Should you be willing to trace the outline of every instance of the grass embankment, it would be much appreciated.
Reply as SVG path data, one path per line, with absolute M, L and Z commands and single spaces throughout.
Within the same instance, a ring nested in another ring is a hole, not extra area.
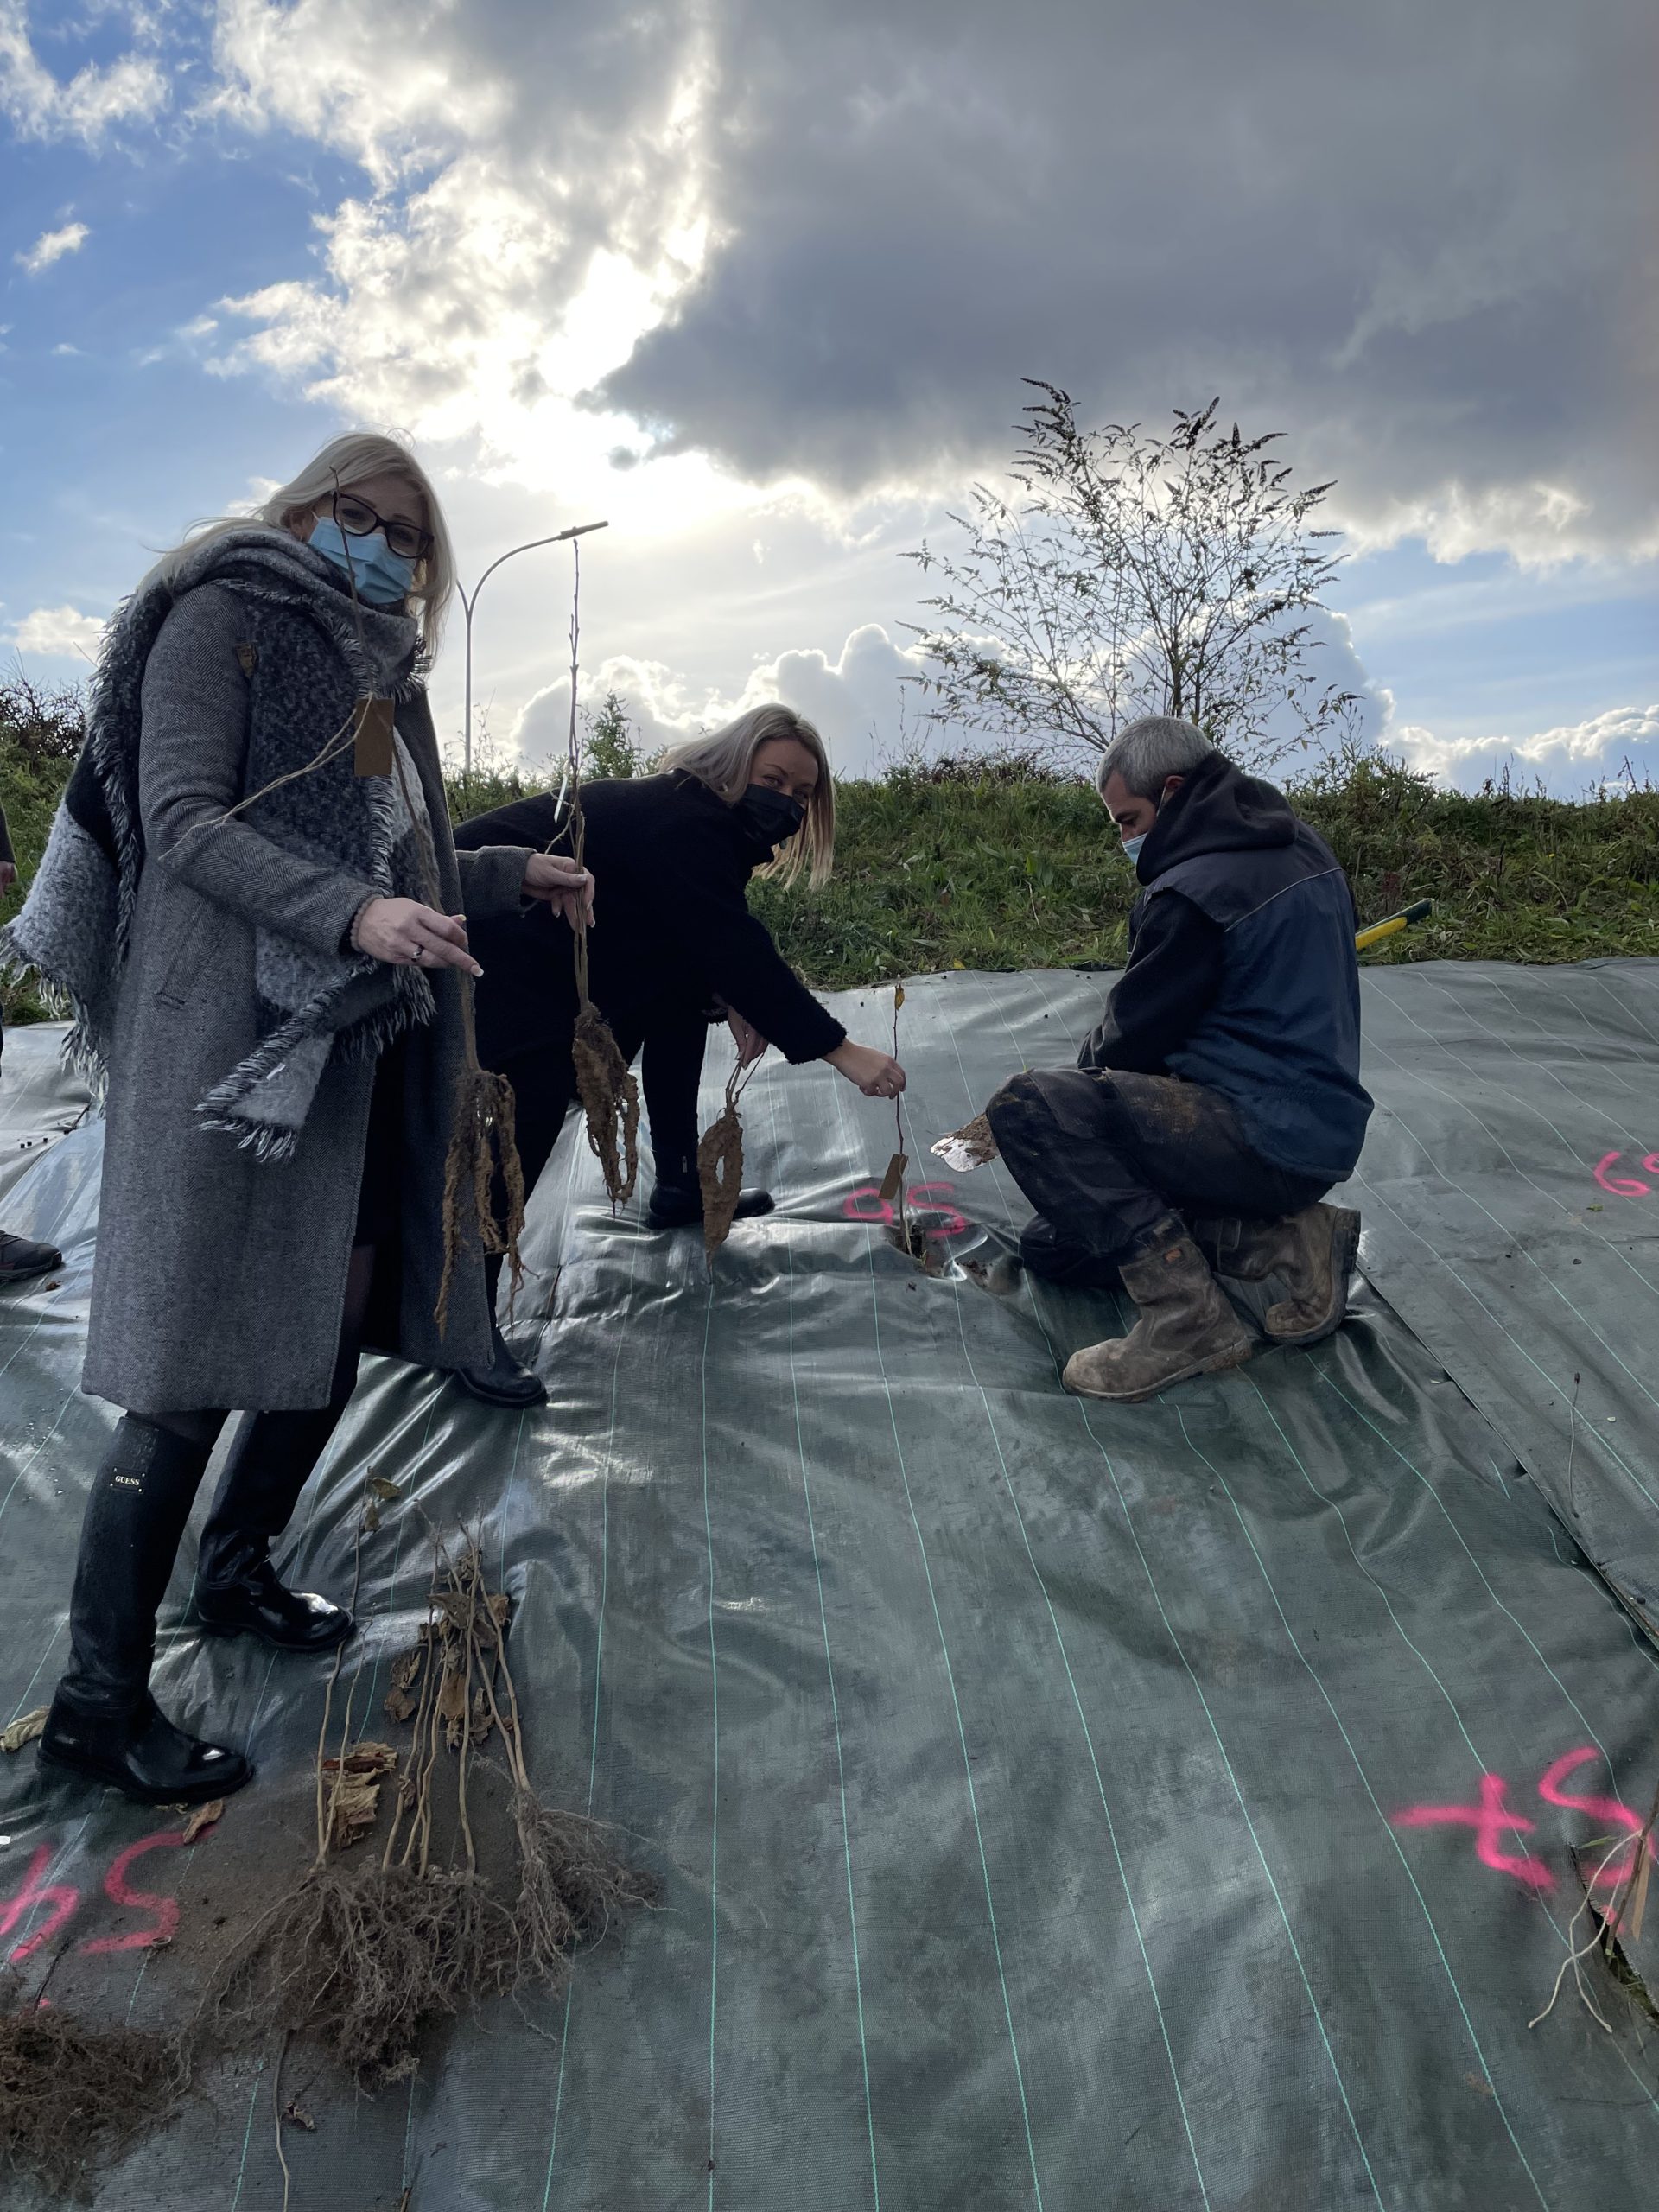
M 816 983 L 859 985 L 921 970 L 1122 963 L 1134 880 L 1090 786 L 1035 783 L 899 780 L 842 787 L 836 876 L 822 892 L 758 886 L 754 900 L 790 959 Z M 1350 876 L 1362 921 L 1376 920 L 1425 896 L 1438 901 L 1432 919 L 1363 956 L 1367 963 L 1459 957 L 1544 963 L 1659 951 L 1659 791 L 1579 804 L 1508 793 L 1452 794 L 1386 760 L 1371 759 L 1303 780 L 1294 794 L 1299 811 L 1328 839 Z
M 1016 774 L 1001 766 L 973 777 L 952 771 L 842 785 L 836 875 L 823 891 L 756 884 L 753 900 L 788 957 L 813 983 L 827 988 L 861 985 L 925 970 L 1121 963 L 1133 880 L 1090 785 Z M 1575 803 L 1499 790 L 1457 795 L 1376 755 L 1327 766 L 1294 785 L 1297 808 L 1328 839 L 1349 874 L 1363 920 L 1376 919 L 1423 896 L 1438 901 L 1433 918 L 1363 957 L 1369 963 L 1457 957 L 1546 963 L 1659 950 L 1659 790 Z M 0 686 L 0 788 L 25 880 L 36 863 L 73 750 L 75 730 L 61 701 L 42 701 L 16 686 Z M 457 817 L 485 810 L 526 788 L 515 776 L 480 775 L 450 788 Z M 42 1011 L 28 988 L 0 986 L 5 1019 L 28 1020 Z M 0 920 L 16 910 L 16 897 L 0 902 Z
M 0 807 L 3 808 L 19 871 L 19 880 L 10 894 L 0 897 L 0 925 L 16 914 L 44 847 L 58 801 L 79 748 L 81 729 L 79 698 L 73 693 L 42 693 L 21 677 L 0 683 Z M 10 1023 L 41 1019 L 48 1012 L 29 982 L 18 983 L 0 976 L 0 1018 Z

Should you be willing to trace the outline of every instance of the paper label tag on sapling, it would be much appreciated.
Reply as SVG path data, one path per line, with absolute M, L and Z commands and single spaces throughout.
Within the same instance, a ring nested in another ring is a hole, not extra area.
M 359 701 L 354 734 L 354 766 L 357 777 L 389 776 L 393 772 L 393 726 L 394 702 L 389 698 L 370 697 Z
M 896 1152 L 891 1158 L 880 1187 L 879 1196 L 883 1204 L 890 1204 L 899 1192 L 907 1165 L 907 1155 Z

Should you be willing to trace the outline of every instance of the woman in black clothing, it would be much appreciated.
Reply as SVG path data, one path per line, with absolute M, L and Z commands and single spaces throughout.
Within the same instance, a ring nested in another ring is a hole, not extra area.
M 584 785 L 585 861 L 599 888 L 601 912 L 589 939 L 589 989 L 628 1060 L 643 1047 L 642 1078 L 656 1172 L 648 1217 L 659 1228 L 702 1224 L 696 1166 L 698 1084 L 709 1021 L 726 1019 L 745 1065 L 775 1043 L 791 1063 L 823 1058 L 869 1096 L 892 1097 L 905 1087 L 904 1071 L 887 1052 L 857 1045 L 802 984 L 746 903 L 746 883 L 757 868 L 790 881 L 806 868 L 815 885 L 829 877 L 834 853 L 834 793 L 823 744 L 813 727 L 785 706 L 768 704 L 668 754 L 658 774 Z M 470 941 L 485 973 L 475 996 L 480 1058 L 511 1079 L 517 1098 L 517 1136 L 527 1186 L 546 1162 L 575 1090 L 570 1048 L 577 1003 L 569 935 L 536 910 L 473 925 Z M 546 847 L 568 831 L 550 793 L 521 800 L 464 823 L 454 834 L 463 851 L 502 845 Z M 739 1214 L 768 1211 L 769 1195 L 745 1192 Z

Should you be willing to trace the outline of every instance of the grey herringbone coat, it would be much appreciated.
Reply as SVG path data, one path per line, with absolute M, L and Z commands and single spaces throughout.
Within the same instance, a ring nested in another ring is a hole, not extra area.
M 303 860 L 224 813 L 242 797 L 251 693 L 236 651 L 246 628 L 232 592 L 206 583 L 179 600 L 150 656 L 143 683 L 139 794 L 148 848 L 110 1056 L 105 1155 L 85 1389 L 130 1411 L 301 1408 L 326 1403 L 336 1352 L 367 1129 L 373 1061 L 329 1061 L 291 1158 L 263 1160 L 224 1132 L 203 1128 L 199 1102 L 256 1046 L 255 926 L 275 927 L 327 957 L 376 888 L 321 856 Z M 441 1203 L 456 1079 L 464 1062 L 459 972 L 446 968 L 432 976 L 435 1016 L 407 1033 L 400 1287 L 394 1350 L 418 1363 L 449 1369 L 488 1358 L 489 1324 L 481 1262 L 461 1268 L 442 1338 L 434 1319 L 442 1262 Z M 493 847 L 457 858 L 450 838 L 435 739 L 423 696 L 397 715 L 431 819 L 444 909 L 479 918 L 517 905 L 527 850 Z

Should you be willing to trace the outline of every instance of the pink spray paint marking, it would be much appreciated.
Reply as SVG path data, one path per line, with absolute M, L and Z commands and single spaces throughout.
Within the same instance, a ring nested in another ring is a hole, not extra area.
M 1535 1859 L 1507 1853 L 1500 1847 L 1499 1836 L 1504 1828 L 1524 1834 L 1533 1831 L 1534 1822 L 1508 1810 L 1504 1802 L 1506 1785 L 1502 1777 L 1487 1773 L 1481 1777 L 1479 1806 L 1422 1804 L 1392 1815 L 1391 1826 L 1413 1828 L 1444 1825 L 1464 1825 L 1475 1830 L 1475 1851 L 1480 1862 L 1493 1870 L 1508 1874 L 1528 1887 L 1541 1891 L 1554 1887 L 1554 1878 L 1548 1869 Z
M 1598 1795 L 1576 1795 L 1567 1792 L 1561 1785 L 1580 1767 L 1599 1757 L 1593 1746 L 1585 1746 L 1564 1755 L 1548 1769 L 1537 1785 L 1541 1796 L 1554 1805 L 1585 1811 L 1606 1829 L 1622 1830 L 1630 1839 L 1641 1836 L 1645 1824 L 1639 1815 L 1616 1798 Z M 1614 1888 L 1629 1878 L 1636 1851 L 1623 1847 L 1606 1859 L 1592 1878 L 1592 1887 Z M 1649 1857 L 1658 1859 L 1651 1835 L 1646 1843 Z
M 914 1212 L 933 1211 L 939 1217 L 939 1225 L 925 1232 L 935 1241 L 944 1241 L 966 1233 L 969 1225 L 964 1216 L 949 1201 L 954 1195 L 954 1185 L 947 1182 L 918 1184 L 906 1192 L 906 1203 Z
M 1626 1198 L 1643 1198 L 1651 1194 L 1651 1185 L 1635 1175 L 1616 1175 L 1610 1172 L 1623 1157 L 1622 1151 L 1606 1153 L 1594 1166 L 1592 1172 L 1598 1185 L 1609 1194 Z M 1650 1153 L 1642 1160 L 1641 1166 L 1649 1174 L 1659 1174 L 1659 1153 Z
M 965 1234 L 972 1225 L 953 1205 L 947 1203 L 954 1195 L 954 1183 L 930 1182 L 910 1186 L 906 1194 L 906 1206 L 912 1214 L 934 1214 L 938 1224 L 924 1231 L 929 1240 L 943 1242 Z M 883 1227 L 891 1226 L 896 1218 L 893 1205 L 881 1198 L 879 1185 L 873 1181 L 855 1187 L 842 1201 L 843 1217 L 848 1221 Z
M 0 1904 L 0 1939 L 5 1938 L 19 1923 L 27 1920 L 37 1907 L 48 1904 L 53 1908 L 45 1922 L 11 1951 L 12 1962 L 22 1961 L 46 1943 L 73 1915 L 79 1904 L 79 1891 L 66 1884 L 44 1884 L 41 1879 L 52 1856 L 51 1847 L 43 1844 L 34 1852 L 27 1875 L 16 1891 Z
M 183 1846 L 186 1838 L 181 1830 L 166 1830 L 152 1834 L 127 1847 L 110 1864 L 102 1884 L 104 1893 L 116 1906 L 151 1915 L 150 1924 L 123 1934 L 89 1940 L 79 1947 L 86 1954 L 105 1954 L 160 1947 L 172 1941 L 181 1920 L 178 1899 L 135 1889 L 127 1878 L 135 1860 L 151 1851 Z M 52 1847 L 41 1844 L 34 1853 L 23 1881 L 10 1897 L 0 1898 L 0 1943 L 41 1908 L 50 1908 L 44 1921 L 9 1954 L 12 1963 L 25 1961 L 54 1937 L 80 1908 L 82 1891 L 67 1883 L 47 1883 L 43 1878 L 52 1856 Z
M 883 1226 L 890 1225 L 894 1218 L 891 1204 L 880 1198 L 879 1185 L 872 1182 L 859 1186 L 848 1194 L 843 1202 L 843 1217 L 849 1221 Z M 867 1200 L 874 1202 L 875 1211 L 864 1211 L 864 1204 Z
M 136 1859 L 156 1848 L 181 1847 L 186 1840 L 181 1831 L 171 1830 L 156 1833 L 130 1845 L 112 1861 L 103 1883 L 105 1894 L 117 1905 L 154 1913 L 153 1925 L 121 1935 L 92 1939 L 79 1946 L 85 1955 L 105 1954 L 162 1947 L 172 1941 L 179 1925 L 180 1908 L 176 1898 L 132 1889 L 126 1879 L 129 1868 Z

